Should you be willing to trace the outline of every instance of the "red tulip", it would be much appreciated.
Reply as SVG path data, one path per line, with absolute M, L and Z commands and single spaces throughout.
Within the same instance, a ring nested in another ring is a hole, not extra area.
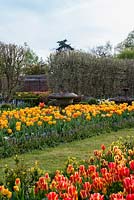
M 80 195 L 82 199 L 86 199 L 88 196 L 88 194 L 86 190 L 81 190 L 80 193 Z
M 126 196 L 126 200 L 134 200 L 134 194 L 129 194 Z
M 45 105 L 44 102 L 40 102 L 39 104 L 40 108 L 44 108 Z
M 47 194 L 47 196 L 48 200 L 58 200 L 58 194 L 55 193 L 57 192 L 51 192 Z
M 104 144 L 102 144 L 101 147 L 102 150 L 104 151 L 106 148 Z
M 94 193 L 93 195 L 92 193 L 89 200 L 104 200 L 104 195 L 102 195 L 99 193 Z
M 119 193 L 115 194 L 114 193 L 110 195 L 110 200 L 125 200 L 122 194 L 117 194 Z
M 134 161 L 133 159 L 130 163 L 130 169 L 133 170 L 134 170 Z

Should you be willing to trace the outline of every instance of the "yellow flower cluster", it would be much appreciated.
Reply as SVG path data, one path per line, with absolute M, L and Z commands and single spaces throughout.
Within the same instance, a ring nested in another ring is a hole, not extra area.
M 10 135 L 14 132 L 24 131 L 22 130 L 26 128 L 24 127 L 33 127 L 31 126 L 41 127 L 45 125 L 55 125 L 59 122 L 57 121 L 69 122 L 74 119 L 80 117 L 85 120 L 89 121 L 93 118 L 91 117 L 96 117 L 97 115 L 104 118 L 105 117 L 111 117 L 115 114 L 118 115 L 122 115 L 124 111 L 128 111 L 128 116 L 130 112 L 134 112 L 134 104 L 130 106 L 129 104 L 129 107 L 126 103 L 118 105 L 117 105 L 113 102 L 102 102 L 101 104 L 97 105 L 84 105 L 82 104 L 70 105 L 66 107 L 62 111 L 59 107 L 53 106 L 45 107 L 41 109 L 38 105 L 38 107 L 27 108 L 18 110 L 6 111 L 0 113 L 0 130 L 5 130 L 3 131 Z
M 12 197 L 12 192 L 11 192 L 6 188 L 2 185 L 1 187 L 0 185 L 0 197 L 6 197 L 9 199 Z M 4 198 L 2 198 L 2 199 L 3 199 Z
M 113 149 L 114 159 L 115 163 L 120 164 L 118 165 L 124 166 L 126 164 L 127 160 L 125 158 L 124 154 L 118 146 L 114 146 Z

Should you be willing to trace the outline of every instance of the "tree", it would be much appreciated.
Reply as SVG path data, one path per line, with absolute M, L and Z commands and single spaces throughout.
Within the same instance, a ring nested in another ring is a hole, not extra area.
M 134 49 L 130 49 L 126 48 L 127 49 L 123 49 L 117 56 L 117 58 L 124 59 L 134 59 Z
M 126 59 L 134 59 L 134 30 L 130 32 L 125 40 L 121 42 L 117 45 L 115 49 L 117 52 L 117 58 Z
M 8 102 L 11 100 L 12 96 L 17 89 L 19 85 L 19 78 L 22 72 L 24 66 L 25 54 L 25 48 L 22 46 L 18 46 L 15 44 L 6 44 L 2 42 L 0 42 L 0 73 L 2 76 L 2 86 L 1 90 L 2 94 L 5 99 L 6 102 Z
M 131 49 L 129 50 L 134 49 L 134 30 L 130 32 L 125 40 L 121 42 L 117 45 L 116 50 L 119 52 L 123 51 L 125 49 Z
M 45 74 L 47 71 L 47 63 L 46 65 L 42 58 L 39 58 L 34 51 L 30 49 L 28 45 L 25 43 L 26 52 L 25 55 L 25 67 L 23 72 L 25 76 L 26 74 L 29 75 L 34 75 Z
M 66 44 L 67 40 L 65 39 L 57 42 L 59 45 L 60 46 L 56 49 L 58 52 L 70 50 L 74 50 L 74 48 L 72 48 L 70 44 Z
M 109 41 L 108 42 L 107 41 L 105 45 L 96 46 L 95 48 L 91 49 L 91 53 L 97 57 L 111 57 L 112 55 L 112 46 Z

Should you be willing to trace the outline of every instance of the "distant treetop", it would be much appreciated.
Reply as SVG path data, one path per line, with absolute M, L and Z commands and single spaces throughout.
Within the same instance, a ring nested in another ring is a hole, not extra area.
M 56 50 L 56 51 L 61 52 L 62 51 L 73 50 L 75 49 L 71 47 L 71 44 L 67 44 L 66 41 L 67 43 L 67 39 L 65 39 L 57 42 L 59 46 Z
M 119 43 L 116 48 L 118 51 L 121 51 L 127 48 L 128 49 L 134 49 L 134 30 L 130 32 L 125 40 Z

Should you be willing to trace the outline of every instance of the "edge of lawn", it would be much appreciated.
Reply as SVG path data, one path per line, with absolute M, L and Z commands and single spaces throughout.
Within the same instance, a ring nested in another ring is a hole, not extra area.
M 39 163 L 40 168 L 48 172 L 52 173 L 57 169 L 63 169 L 68 158 L 70 157 L 74 157 L 78 160 L 82 160 L 87 158 L 92 155 L 93 155 L 93 151 L 96 149 L 100 149 L 100 145 L 103 144 L 107 147 L 114 141 L 118 140 L 120 136 L 121 137 L 131 136 L 134 135 L 134 128 L 130 128 L 132 129 L 122 129 L 116 132 L 113 132 L 102 134 L 85 139 L 81 140 L 74 141 L 69 143 L 65 143 L 61 144 L 56 147 L 47 148 L 44 150 L 35 150 L 29 153 L 18 155 L 19 158 L 24 160 L 25 164 L 29 167 L 32 167 L 37 160 Z M 15 163 L 14 160 L 14 155 L 13 157 L 2 159 L 0 159 L 0 179 L 1 181 L 4 174 L 4 168 L 7 163 L 8 167 L 13 168 Z

